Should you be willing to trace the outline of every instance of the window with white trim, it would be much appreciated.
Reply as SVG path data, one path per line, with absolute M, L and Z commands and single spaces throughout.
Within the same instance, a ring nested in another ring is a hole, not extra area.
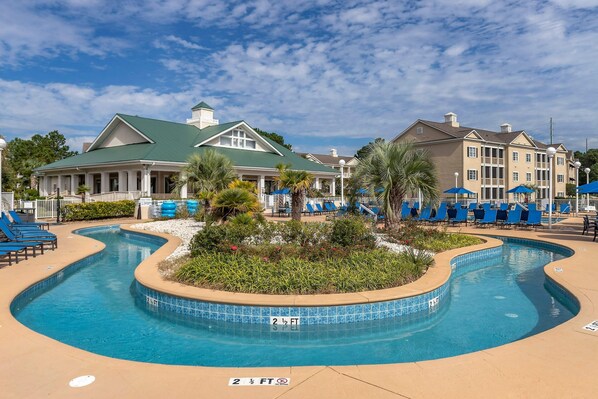
M 559 183 L 563 183 L 564 181 L 564 175 L 562 174 L 557 174 L 557 182 Z
M 565 158 L 563 157 L 557 157 L 557 165 L 564 165 L 565 163 Z
M 517 172 L 513 172 L 513 180 L 514 182 L 518 182 L 519 180 L 519 173 Z
M 563 192 L 557 192 L 557 197 L 565 197 L 565 193 Z
M 527 163 L 531 163 L 532 161 L 532 155 L 530 153 L 526 153 L 525 156 L 525 162 Z
M 512 156 L 512 160 L 514 161 L 518 161 L 519 159 L 519 153 L 517 151 L 513 151 Z
M 468 180 L 478 180 L 478 170 L 474 169 L 469 169 L 468 172 Z
M 467 146 L 468 152 L 468 157 L 471 158 L 477 158 L 478 156 L 478 148 L 476 147 L 469 146 L 468 148 Z
M 532 173 L 530 172 L 526 172 L 526 180 L 527 182 L 531 182 L 532 180 Z
M 219 144 L 222 146 L 241 148 L 256 149 L 256 141 L 251 138 L 245 131 L 239 129 L 235 129 L 220 136 Z

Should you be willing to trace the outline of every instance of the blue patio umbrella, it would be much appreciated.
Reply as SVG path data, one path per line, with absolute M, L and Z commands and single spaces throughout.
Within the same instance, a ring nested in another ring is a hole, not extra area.
M 520 185 L 506 192 L 509 193 L 514 193 L 518 194 L 527 193 L 533 193 L 534 191 L 534 190 L 529 188 L 522 185 Z
M 444 193 L 451 194 L 459 194 L 461 195 L 466 194 L 470 195 L 475 193 L 462 187 L 454 187 L 444 191 Z
M 362 195 L 368 194 L 368 190 L 364 188 L 359 188 L 361 189 L 356 190 L 356 193 Z M 377 188 L 374 190 L 377 194 L 378 193 L 384 192 L 384 188 L 383 188 L 379 187 L 381 188 Z
M 594 194 L 598 193 L 598 181 L 594 181 L 594 182 L 589 183 L 578 187 L 578 192 L 581 194 Z
M 272 194 L 288 194 L 290 193 L 290 189 L 288 188 L 282 188 L 284 189 L 279 189 L 272 192 Z

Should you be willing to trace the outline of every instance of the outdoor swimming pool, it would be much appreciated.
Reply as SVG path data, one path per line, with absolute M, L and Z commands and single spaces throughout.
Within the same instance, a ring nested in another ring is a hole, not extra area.
M 291 330 L 272 329 L 269 325 L 232 323 L 191 318 L 157 310 L 149 305 L 137 292 L 133 272 L 138 264 L 163 244 L 162 239 L 122 231 L 113 227 L 84 229 L 78 232 L 107 244 L 104 251 L 62 271 L 25 291 L 14 300 L 11 309 L 17 320 L 35 331 L 76 347 L 111 357 L 155 363 L 214 366 L 239 366 L 342 365 L 409 362 L 447 357 L 498 346 L 547 330 L 573 317 L 579 306 L 545 277 L 542 268 L 547 263 L 571 255 L 567 249 L 520 240 L 505 243 L 499 256 L 461 262 L 452 275 L 449 294 L 438 310 L 421 312 L 404 317 L 355 323 L 301 326 Z

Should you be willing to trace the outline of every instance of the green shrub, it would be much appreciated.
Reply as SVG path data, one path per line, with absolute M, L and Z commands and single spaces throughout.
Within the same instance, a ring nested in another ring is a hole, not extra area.
M 436 252 L 440 252 L 452 249 L 478 244 L 482 242 L 481 238 L 455 233 L 447 233 L 446 227 L 428 227 L 419 225 L 415 222 L 410 221 L 403 224 L 401 228 L 397 230 L 384 231 L 390 238 L 401 244 L 407 245 L 414 248 Z
M 201 287 L 228 291 L 267 294 L 306 294 L 355 292 L 388 288 L 406 284 L 420 277 L 424 269 L 410 261 L 407 255 L 393 253 L 380 249 L 347 252 L 342 256 L 328 256 L 314 262 L 288 253 L 275 260 L 270 257 L 244 254 L 239 249 L 235 250 L 230 249 L 225 252 L 204 253 L 190 260 L 175 273 L 175 278 L 181 282 Z M 270 250 L 291 251 L 300 252 L 306 248 L 290 245 L 277 247 L 272 245 Z
M 302 246 L 314 246 L 326 241 L 329 237 L 330 231 L 330 225 L 326 223 L 303 223 L 295 220 L 280 224 L 277 227 L 278 233 L 284 243 L 290 244 L 294 244 Z
M 69 204 L 66 204 L 63 209 L 63 219 L 66 221 L 89 220 L 122 217 L 132 217 L 135 212 L 135 201 L 129 200 L 121 200 L 123 201 L 109 202 L 96 202 Z
M 364 218 L 356 216 L 351 216 L 335 219 L 332 223 L 332 227 L 330 237 L 330 242 L 333 244 L 345 247 L 351 246 L 357 243 L 373 248 L 375 245 L 376 240 L 370 224 L 365 221 Z

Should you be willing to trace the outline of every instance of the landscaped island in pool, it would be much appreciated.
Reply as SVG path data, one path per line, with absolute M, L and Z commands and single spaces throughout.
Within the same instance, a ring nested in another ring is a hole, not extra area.
M 501 248 L 480 251 L 453 259 L 454 270 L 444 297 L 436 304 L 399 316 L 356 322 L 347 321 L 348 311 L 357 312 L 355 307 L 345 309 L 345 323 L 339 323 L 339 314 L 314 315 L 318 317 L 336 318 L 336 323 L 310 325 L 301 323 L 293 328 L 281 328 L 267 324 L 255 324 L 196 317 L 191 310 L 178 313 L 146 299 L 147 292 L 140 291 L 132 275 L 136 266 L 164 243 L 163 239 L 123 231 L 114 226 L 79 230 L 79 233 L 104 242 L 107 249 L 75 264 L 25 291 L 14 300 L 10 308 L 17 319 L 34 330 L 73 346 L 111 357 L 156 363 L 215 366 L 267 366 L 368 364 L 416 361 L 453 356 L 505 344 L 551 328 L 571 318 L 578 310 L 577 302 L 544 275 L 542 265 L 571 255 L 570 251 L 559 246 L 526 240 L 507 239 Z M 216 304 L 213 313 L 226 312 L 226 305 Z M 387 303 L 386 309 L 379 309 L 377 313 L 390 311 Z M 249 306 L 244 311 L 255 311 Z

